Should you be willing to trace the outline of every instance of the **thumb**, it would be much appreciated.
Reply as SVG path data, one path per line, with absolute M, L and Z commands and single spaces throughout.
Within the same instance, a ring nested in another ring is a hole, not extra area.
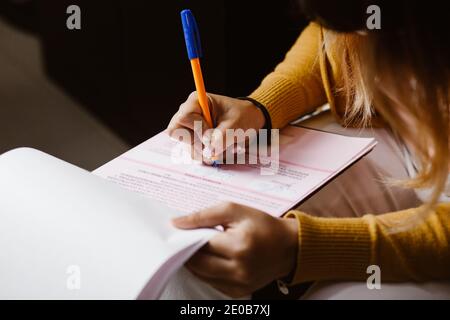
M 186 229 L 206 228 L 211 227 L 215 227 L 220 225 L 224 226 L 228 225 L 238 218 L 237 211 L 234 204 L 224 204 L 205 209 L 196 213 L 184 216 L 178 217 L 172 220 L 172 222 L 177 228 Z

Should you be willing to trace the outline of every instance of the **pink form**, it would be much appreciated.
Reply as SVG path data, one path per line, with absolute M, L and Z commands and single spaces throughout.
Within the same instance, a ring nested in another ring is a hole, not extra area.
M 180 163 L 173 160 L 173 152 L 180 149 L 179 142 L 171 140 L 164 131 L 94 171 L 95 174 L 105 178 L 125 188 L 145 195 L 162 202 L 168 206 L 184 213 L 189 213 L 227 201 L 241 204 L 256 208 L 276 216 L 281 216 L 365 154 L 369 152 L 376 145 L 376 141 L 371 138 L 350 137 L 304 128 L 289 126 L 280 132 L 280 147 L 279 168 L 274 175 L 261 175 L 259 165 L 222 165 L 218 168 L 211 167 L 198 163 Z

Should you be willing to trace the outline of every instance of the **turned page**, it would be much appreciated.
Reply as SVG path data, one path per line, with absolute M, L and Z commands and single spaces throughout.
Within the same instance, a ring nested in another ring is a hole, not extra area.
M 170 222 L 170 218 L 180 214 L 154 201 L 118 187 L 107 181 L 72 165 L 36 150 L 23 148 L 11 151 L 0 156 L 0 299 L 136 299 L 146 286 L 144 298 L 157 298 L 168 278 L 179 267 L 217 231 L 201 230 L 185 231 L 174 228 Z

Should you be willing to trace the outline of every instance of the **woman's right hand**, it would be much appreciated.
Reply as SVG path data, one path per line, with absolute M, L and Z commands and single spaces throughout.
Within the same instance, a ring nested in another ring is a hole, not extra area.
M 207 130 L 211 129 L 202 114 L 201 108 L 198 101 L 197 92 L 192 92 L 184 103 L 180 105 L 178 112 L 173 116 L 167 128 L 170 136 L 176 137 L 175 130 L 180 129 L 187 129 L 191 134 L 191 141 L 194 146 L 194 121 L 200 121 L 202 125 L 201 135 L 202 146 L 202 150 L 193 150 L 197 153 L 203 153 L 203 149 L 207 148 L 211 154 L 211 157 L 221 158 L 223 153 L 232 146 L 225 143 L 226 129 L 242 129 L 245 131 L 249 129 L 261 129 L 265 123 L 265 118 L 261 110 L 255 106 L 252 102 L 208 93 L 210 113 L 216 130 Z M 210 165 L 211 161 L 204 161 Z

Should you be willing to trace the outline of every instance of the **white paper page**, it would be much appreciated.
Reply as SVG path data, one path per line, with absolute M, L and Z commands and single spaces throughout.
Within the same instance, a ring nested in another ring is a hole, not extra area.
M 143 194 L 182 212 L 189 213 L 227 201 L 250 206 L 276 216 L 282 215 L 335 176 L 353 162 L 375 146 L 376 140 L 369 138 L 349 137 L 308 129 L 289 126 L 280 132 L 280 158 L 278 171 L 273 175 L 261 175 L 260 167 L 256 165 L 222 165 L 218 168 L 193 163 L 189 164 L 177 163 L 173 161 L 173 153 L 181 143 L 171 140 L 164 131 L 94 171 L 94 173 L 130 190 Z
M 217 231 L 209 230 L 181 231 L 170 225 L 170 218 L 179 213 L 139 195 L 122 189 L 90 173 L 36 150 L 22 148 L 0 155 L 0 299 L 135 299 L 163 263 L 168 271 L 177 269 L 187 259 L 194 249 L 206 242 Z M 159 276 L 153 280 L 155 290 L 147 287 L 146 298 L 156 298 L 163 285 Z M 188 250 L 188 254 L 183 253 L 183 249 Z M 171 275 L 166 271 L 165 278 Z

